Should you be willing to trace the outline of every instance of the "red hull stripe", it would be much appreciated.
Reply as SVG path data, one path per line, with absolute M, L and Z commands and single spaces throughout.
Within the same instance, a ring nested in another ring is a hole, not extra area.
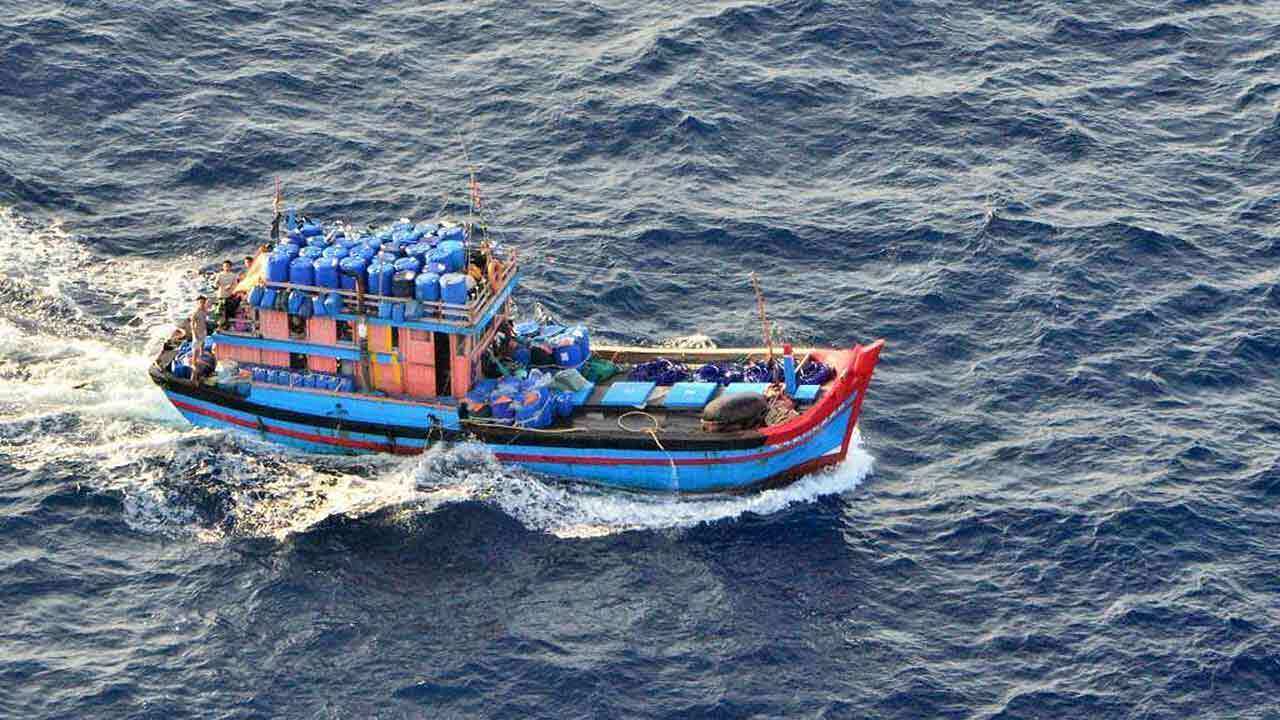
M 714 458 L 628 458 L 585 456 L 535 455 L 495 452 L 496 457 L 499 461 L 524 463 L 620 466 L 662 466 L 671 464 L 691 466 L 729 464 L 764 460 L 793 448 L 786 446 L 775 446 L 768 451 L 751 455 Z M 273 425 L 261 424 L 231 415 L 170 398 L 171 402 L 179 408 L 242 427 L 315 443 L 358 449 L 405 454 L 417 454 L 423 451 L 421 447 L 404 447 L 367 441 L 314 434 Z M 855 425 L 851 417 L 849 427 Z
M 179 408 L 239 426 L 255 430 L 262 429 L 269 433 L 315 443 L 351 448 L 402 454 L 417 454 L 423 451 L 420 447 L 406 447 L 360 440 L 313 434 L 273 425 L 259 424 L 233 415 L 190 404 L 170 397 L 171 402 Z

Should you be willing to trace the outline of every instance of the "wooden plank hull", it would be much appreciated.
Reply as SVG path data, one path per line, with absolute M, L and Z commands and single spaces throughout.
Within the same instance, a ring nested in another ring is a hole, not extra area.
M 151 375 L 177 409 L 195 425 L 243 431 L 313 452 L 342 453 L 385 452 L 412 455 L 440 443 L 481 442 L 490 448 L 498 460 L 536 472 L 628 490 L 671 492 L 738 492 L 785 482 L 824 466 L 841 462 L 848 452 L 865 393 L 884 342 L 847 351 L 814 351 L 836 366 L 837 374 L 818 403 L 794 420 L 761 429 L 726 433 L 690 432 L 655 435 L 580 428 L 576 431 L 491 427 L 459 417 L 457 405 L 446 399 L 433 403 L 261 384 L 242 383 L 240 392 L 179 380 L 154 365 Z M 632 349 L 632 357 L 673 356 L 671 350 Z M 756 349 L 730 349 L 726 358 L 754 354 Z

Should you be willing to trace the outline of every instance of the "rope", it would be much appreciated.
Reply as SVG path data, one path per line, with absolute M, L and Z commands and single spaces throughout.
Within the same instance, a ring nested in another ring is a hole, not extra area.
M 678 473 L 673 458 L 660 441 L 657 432 L 660 428 L 660 423 L 654 416 L 646 412 L 637 410 L 626 412 L 618 417 L 617 424 L 623 430 L 629 432 L 644 432 L 648 434 L 658 448 L 667 457 L 671 472 L 672 481 L 678 486 Z M 652 427 L 646 428 L 637 428 L 629 427 L 623 422 L 629 416 L 639 416 L 647 418 L 653 423 Z

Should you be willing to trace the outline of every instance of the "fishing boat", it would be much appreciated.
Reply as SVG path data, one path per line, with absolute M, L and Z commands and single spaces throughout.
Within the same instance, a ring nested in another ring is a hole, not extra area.
M 780 485 L 844 459 L 856 437 L 859 414 L 884 341 L 833 349 L 751 348 L 653 348 L 591 344 L 588 329 L 544 320 L 516 321 L 513 297 L 521 277 L 521 259 L 473 221 L 402 222 L 366 230 L 305 220 L 290 210 L 279 242 L 263 247 L 235 291 L 240 307 L 196 349 L 183 327 L 164 343 L 149 373 L 176 409 L 193 425 L 236 430 L 312 452 L 416 454 L 438 444 L 482 442 L 498 460 L 542 474 L 630 490 L 692 493 L 739 492 Z

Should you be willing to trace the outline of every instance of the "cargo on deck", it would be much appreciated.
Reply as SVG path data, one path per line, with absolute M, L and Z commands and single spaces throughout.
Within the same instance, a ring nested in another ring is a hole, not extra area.
M 772 348 L 681 350 L 599 346 L 584 325 L 515 320 L 512 298 L 520 280 L 520 259 L 473 222 L 398 222 L 372 231 L 299 219 L 290 210 L 285 236 L 258 255 L 236 289 L 241 300 L 237 316 L 208 338 L 197 382 L 192 382 L 191 349 L 181 331 L 168 341 L 150 371 L 176 408 L 194 424 L 239 430 L 312 451 L 417 453 L 434 444 L 475 440 L 488 445 L 498 459 L 543 473 L 632 490 L 697 492 L 745 490 L 780 483 L 845 458 L 883 341 L 841 349 L 807 349 L 775 356 Z

